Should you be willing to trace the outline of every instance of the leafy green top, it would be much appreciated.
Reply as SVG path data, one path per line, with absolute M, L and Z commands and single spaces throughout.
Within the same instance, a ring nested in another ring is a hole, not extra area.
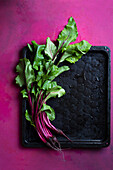
M 60 97 L 64 95 L 65 91 L 61 86 L 57 85 L 56 81 L 53 81 L 55 78 L 65 71 L 69 71 L 67 70 L 71 69 L 67 66 L 59 66 L 60 63 L 65 61 L 65 60 L 71 63 L 74 63 L 78 61 L 82 56 L 82 55 L 87 53 L 91 47 L 91 46 L 88 42 L 84 40 L 79 43 L 76 43 L 72 45 L 69 45 L 70 43 L 75 41 L 78 35 L 76 24 L 73 18 L 71 16 L 68 22 L 68 23 L 63 30 L 62 30 L 57 39 L 58 43 L 58 47 L 51 41 L 49 37 L 48 37 L 46 41 L 46 45 L 39 45 L 34 41 L 32 41 L 32 45 L 28 44 L 28 47 L 30 51 L 34 56 L 31 63 L 30 59 L 26 58 L 20 59 L 20 61 L 16 68 L 17 73 L 18 71 L 18 75 L 16 78 L 16 82 L 19 86 L 23 88 L 21 92 L 23 96 L 23 98 L 25 98 L 30 101 L 29 102 L 32 109 L 32 113 L 46 112 L 46 113 L 48 117 L 51 121 L 55 119 L 55 113 L 53 109 L 54 108 L 52 108 L 46 104 L 46 101 L 52 97 Z M 27 120 L 31 122 L 31 126 L 32 124 L 34 127 L 30 113 L 29 114 L 27 109 L 25 116 Z

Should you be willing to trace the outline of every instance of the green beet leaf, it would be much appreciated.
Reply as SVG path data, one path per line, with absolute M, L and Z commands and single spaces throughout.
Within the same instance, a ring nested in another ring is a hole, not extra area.
M 44 60 L 44 57 L 42 53 L 44 51 L 45 45 L 38 45 L 37 47 L 36 54 L 34 58 L 33 67 L 34 69 L 38 70 L 39 66 L 42 65 L 42 61 Z
M 43 81 L 44 80 L 40 79 L 37 85 L 38 85 L 39 88 L 41 88 L 43 83 Z
M 31 90 L 31 92 L 32 94 L 36 95 L 35 86 L 33 86 Z
M 32 120 L 32 116 L 28 113 L 28 110 L 26 110 L 25 115 L 26 120 L 30 122 L 31 125 L 35 127 L 35 126 Z
M 45 63 L 42 63 L 45 65 L 46 71 L 53 65 L 53 63 L 50 59 L 49 61 L 45 61 Z
M 57 86 L 51 89 L 46 92 L 46 97 L 45 101 L 46 101 L 51 98 L 54 97 L 54 98 L 58 97 L 59 98 L 63 96 L 64 94 L 65 96 L 65 91 L 61 86 Z
M 45 64 L 46 74 L 50 74 L 48 73 L 50 72 L 53 65 L 53 61 L 51 60 L 47 61 L 44 63 L 43 61 L 44 66 Z
M 64 62 L 62 61 L 66 60 L 71 63 L 74 63 L 78 61 L 82 56 L 88 52 L 91 47 L 91 43 L 90 45 L 87 41 L 84 40 L 82 41 L 79 43 L 78 43 L 71 45 L 68 46 L 65 51 L 64 54 L 61 59 L 60 62 Z
M 43 86 L 42 85 L 45 74 L 44 70 L 44 66 L 42 65 L 39 66 L 39 71 L 37 73 L 36 77 L 36 81 L 39 87 Z
M 48 55 L 49 58 L 52 59 L 53 59 L 53 58 L 57 51 L 57 49 L 55 45 L 50 39 L 49 36 L 46 41 L 45 54 Z
M 44 71 L 42 74 L 42 78 L 44 82 L 47 80 L 52 81 L 53 80 L 58 76 L 65 71 L 68 71 L 70 68 L 67 66 L 57 67 L 59 66 L 53 65 L 52 65 L 48 74 L 44 74 Z M 39 81 L 41 79 L 41 75 L 40 77 L 39 72 L 36 79 L 36 81 Z
M 16 84 L 17 84 L 21 87 L 26 84 L 25 79 L 24 73 L 25 75 L 24 70 L 25 72 L 25 64 L 24 59 L 20 59 L 20 62 L 19 63 L 16 67 L 16 72 L 20 73 L 19 74 L 15 79 L 16 80 Z
M 49 120 L 53 121 L 55 118 L 55 113 L 54 109 L 49 106 L 50 105 L 44 104 L 43 105 L 40 111 L 41 112 L 46 112 L 47 116 L 48 116 Z
M 60 67 L 55 66 L 51 71 L 49 75 L 48 74 L 48 78 L 49 80 L 53 80 L 54 79 L 62 73 L 69 70 L 70 68 L 68 66 L 64 66 Z
M 33 52 L 33 50 L 30 44 L 28 43 L 27 45 L 30 51 Z
M 35 50 L 37 49 L 38 45 L 35 41 L 31 41 L 32 44 Z
M 57 85 L 56 81 L 51 82 L 50 80 L 46 80 L 43 85 L 42 88 L 44 90 L 48 90 L 53 88 L 57 86 Z
M 23 97 L 24 98 L 28 98 L 28 95 L 26 89 L 23 89 L 21 92 L 21 93 Z
M 51 88 L 51 81 L 50 80 L 46 80 L 43 85 L 42 88 L 44 90 L 49 90 L 47 89 Z
M 25 75 L 26 83 L 28 88 L 31 88 L 31 84 L 35 81 L 35 76 L 34 71 L 30 62 L 28 59 L 24 59 L 26 60 L 25 64 L 26 62 L 25 67 Z
M 70 17 L 68 21 L 68 23 L 59 35 L 57 41 L 58 39 L 59 44 L 58 48 L 59 50 L 62 46 L 62 48 L 67 47 L 70 43 L 75 41 L 78 35 L 77 28 L 75 21 L 74 21 L 73 17 Z
M 27 85 L 27 88 L 30 88 L 32 83 L 35 81 L 35 76 L 34 71 L 30 62 L 29 59 L 23 58 L 24 59 L 20 59 L 20 61 L 16 68 L 16 70 L 18 73 L 19 74 L 16 78 L 16 82 L 21 88 L 23 85 Z

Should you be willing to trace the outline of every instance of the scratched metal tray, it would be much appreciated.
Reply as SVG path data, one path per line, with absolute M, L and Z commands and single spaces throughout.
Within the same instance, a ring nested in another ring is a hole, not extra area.
M 65 138 L 61 136 L 56 136 L 61 144 L 62 148 L 91 147 L 107 147 L 110 143 L 110 49 L 105 46 L 93 46 L 88 53 L 81 58 L 77 63 L 73 64 L 67 64 L 71 67 L 70 71 L 62 73 L 56 80 L 66 91 L 66 95 L 60 98 L 51 99 L 47 102 L 54 108 L 56 115 L 56 119 L 52 122 L 54 126 L 58 128 L 63 130 L 66 135 L 73 141 L 72 143 Z M 25 112 L 27 105 L 26 100 L 23 100 L 22 113 L 22 144 L 26 147 L 46 147 L 46 145 L 42 143 L 33 127 L 29 123 L 25 118 Z M 23 53 L 24 57 L 29 58 L 29 54 L 27 48 L 24 48 Z

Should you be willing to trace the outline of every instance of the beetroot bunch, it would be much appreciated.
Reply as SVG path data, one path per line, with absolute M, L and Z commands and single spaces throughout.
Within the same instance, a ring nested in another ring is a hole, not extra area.
M 31 42 L 31 44 L 28 44 L 29 54 L 30 58 L 23 58 L 21 59 L 16 67 L 16 72 L 17 70 L 18 74 L 16 78 L 16 83 L 22 88 L 21 92 L 24 99 L 25 97 L 27 101 L 28 99 L 30 109 L 26 109 L 25 116 L 26 118 L 35 129 L 36 130 L 38 135 L 42 141 L 50 147 L 56 150 L 60 150 L 61 149 L 60 144 L 57 139 L 53 134 L 57 134 L 62 135 L 68 139 L 69 140 L 70 140 L 62 131 L 54 127 L 51 123 L 55 118 L 55 112 L 53 108 L 46 104 L 47 100 L 48 100 L 53 97 L 61 97 L 65 94 L 65 90 L 59 85 L 58 86 L 57 82 L 53 80 L 58 76 L 65 71 L 67 71 L 70 69 L 68 66 L 62 65 L 65 60 L 71 63 L 74 63 L 79 60 L 82 56 L 84 54 L 88 52 L 91 46 L 88 42 L 84 40 L 79 43 L 74 43 L 76 44 L 69 45 L 70 43 L 75 41 L 78 35 L 76 24 L 73 18 L 71 16 L 68 22 L 68 23 L 59 35 L 57 39 L 57 44 L 59 45 L 56 45 L 51 41 L 49 37 L 47 38 L 46 43 L 45 45 L 39 45 L 34 41 Z M 62 63 L 61 67 L 60 63 Z

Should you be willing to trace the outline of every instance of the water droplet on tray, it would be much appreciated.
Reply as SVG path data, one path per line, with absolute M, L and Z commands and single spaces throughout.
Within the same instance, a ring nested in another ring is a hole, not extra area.
M 96 77 L 95 80 L 99 82 L 100 81 L 98 77 Z

